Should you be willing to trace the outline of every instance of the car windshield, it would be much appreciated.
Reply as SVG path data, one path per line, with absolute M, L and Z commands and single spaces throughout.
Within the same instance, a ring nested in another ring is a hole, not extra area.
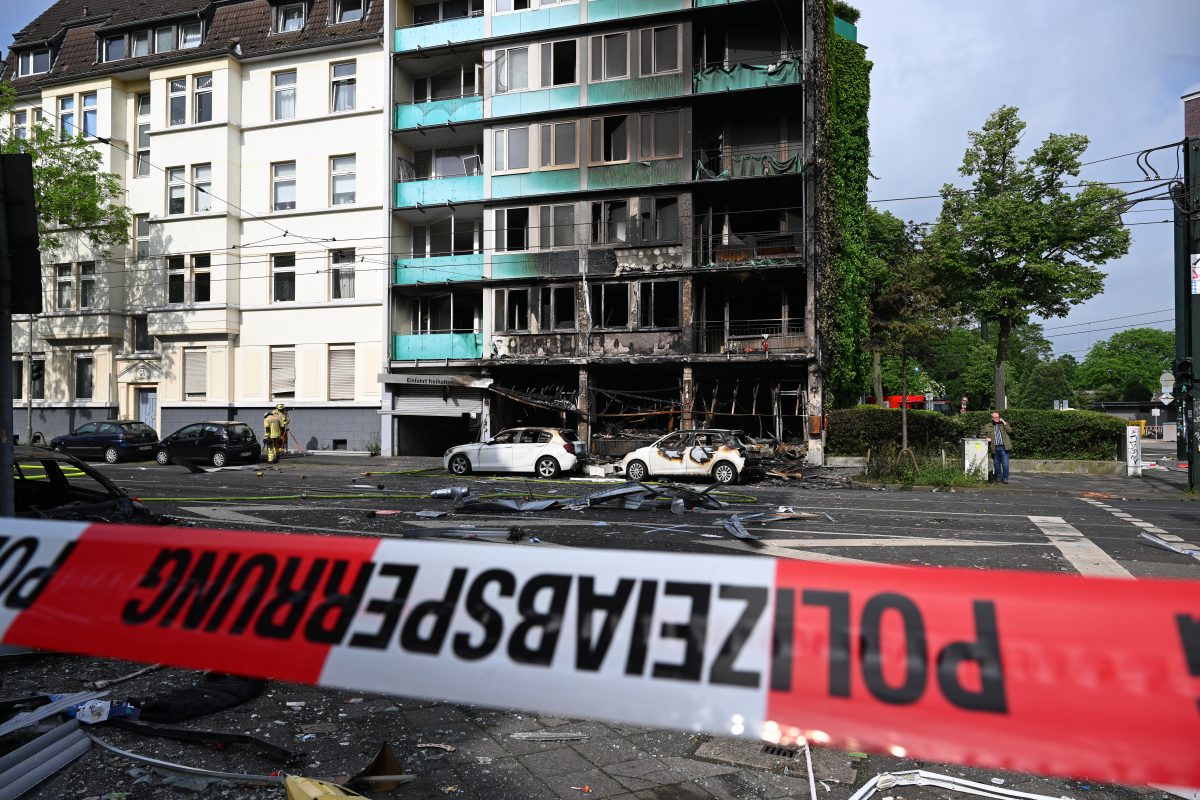
M 99 502 L 116 500 L 120 495 L 77 466 L 50 459 L 21 458 L 14 460 L 13 470 L 14 486 L 14 503 L 17 514 L 42 512 L 73 504 L 94 504 Z
M 240 442 L 250 442 L 254 441 L 254 435 L 250 428 L 242 424 L 228 426 L 227 431 L 230 440 Z
M 154 435 L 154 430 L 144 423 L 140 422 L 129 422 L 127 423 L 122 423 L 120 427 L 127 433 L 135 435 L 149 434 Z

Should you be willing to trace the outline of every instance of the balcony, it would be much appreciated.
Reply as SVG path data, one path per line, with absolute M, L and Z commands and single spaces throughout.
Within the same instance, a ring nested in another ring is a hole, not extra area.
M 713 150 L 697 150 L 694 155 L 695 162 L 694 179 L 700 181 L 801 174 L 803 166 L 801 159 L 802 144 L 797 142 L 781 142 L 751 147 L 725 147 Z
M 398 181 L 395 188 L 395 208 L 409 208 L 422 206 L 463 204 L 482 201 L 484 196 L 484 181 L 482 175 L 468 175 L 455 177 L 442 177 L 419 180 Z
M 587 14 L 589 22 L 597 22 L 615 20 L 645 15 L 679 10 L 685 6 L 681 0 L 588 0 Z M 697 0 L 696 6 L 716 4 Z
M 629 163 L 597 166 L 589 167 L 587 174 L 587 190 L 597 190 L 627 188 L 636 188 L 677 183 L 687 180 L 687 171 L 684 159 L 661 159 L 649 161 L 634 161 Z
M 720 322 L 698 323 L 695 328 L 696 334 L 695 350 L 696 354 L 757 356 L 765 358 L 772 354 L 807 352 L 808 340 L 804 333 L 804 321 L 800 319 L 749 319 Z
M 459 97 L 416 103 L 398 104 L 395 108 L 395 130 L 409 130 L 425 127 L 479 121 L 483 119 L 483 103 L 481 95 L 469 95 L 463 97 Z
M 396 29 L 394 40 L 395 52 L 402 53 L 446 46 L 485 39 L 484 16 L 479 15 Z
M 572 3 L 563 5 L 495 14 L 491 15 L 491 36 L 497 37 L 539 32 L 571 27 L 579 25 L 581 21 L 580 3 Z
M 625 80 L 613 80 L 588 84 L 587 106 L 595 106 L 616 103 L 634 102 L 680 96 L 686 93 L 686 72 L 632 78 Z
M 580 190 L 580 171 L 576 169 L 556 169 L 513 174 L 492 175 L 491 199 L 513 198 L 530 195 L 549 194 Z
M 834 33 L 852 42 L 857 42 L 857 29 L 855 25 L 847 21 L 835 16 L 834 23 Z
M 802 261 L 804 249 L 804 236 L 802 232 L 740 234 L 729 234 L 727 242 L 715 241 L 701 237 L 697 242 L 697 264 L 707 267 L 774 266 L 799 265 Z
M 125 326 L 125 318 L 122 313 L 108 309 L 86 309 L 79 311 L 48 311 L 38 317 L 37 326 L 37 335 L 48 340 L 73 339 L 108 339 L 122 336 Z
M 504 117 L 578 108 L 580 104 L 580 87 L 577 85 L 508 92 L 492 95 L 491 118 Z
M 693 90 L 695 94 L 713 93 L 737 90 L 799 84 L 801 80 L 800 60 L 793 54 L 783 54 L 778 61 L 768 64 L 735 63 L 731 64 L 717 63 L 700 66 L 693 74 Z
M 425 284 L 436 284 L 460 281 L 473 281 L 482 280 L 484 276 L 483 263 L 485 258 L 482 253 L 436 256 L 417 258 L 396 258 L 393 284 L 399 286 Z
M 483 351 L 482 334 L 476 333 L 446 333 L 398 334 L 393 335 L 393 361 L 444 360 L 470 360 L 482 358 Z

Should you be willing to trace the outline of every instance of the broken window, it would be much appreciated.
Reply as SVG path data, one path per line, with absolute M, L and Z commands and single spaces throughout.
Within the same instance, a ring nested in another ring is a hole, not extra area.
M 527 47 L 516 47 L 496 51 L 494 63 L 495 79 L 495 94 L 528 89 L 528 80 L 529 56 Z
M 598 164 L 605 163 L 621 163 L 629 160 L 629 115 L 617 115 L 590 119 L 590 163 Z
M 413 240 L 412 257 L 417 258 L 430 256 L 465 255 L 481 252 L 478 245 L 480 223 L 479 219 L 462 219 L 452 216 L 447 219 L 425 225 L 413 225 Z
M 592 203 L 592 243 L 604 243 L 608 244 L 628 242 L 628 201 L 624 200 L 608 201 Z
M 530 331 L 529 320 L 529 297 L 530 291 L 527 287 L 518 289 L 495 289 L 495 298 L 496 330 L 503 332 L 526 332 Z
M 640 74 L 644 76 L 674 72 L 679 69 L 679 26 L 666 26 L 641 30 L 641 43 Z
M 568 85 L 577 83 L 577 41 L 573 39 L 564 41 L 549 43 L 542 43 L 541 48 L 541 86 L 546 87 Z
M 593 284 L 590 289 L 591 313 L 594 321 L 592 327 L 603 328 L 627 328 L 629 321 L 629 305 L 628 284 L 622 283 L 607 283 L 603 284 Z
M 641 198 L 639 206 L 641 219 L 641 236 L 643 241 L 676 241 L 680 239 L 678 197 L 656 197 L 654 198 Z
M 560 330 L 572 330 L 576 329 L 575 314 L 575 289 L 571 286 L 552 286 L 539 289 L 540 296 L 538 322 L 541 331 Z
M 574 232 L 574 205 L 557 205 L 555 206 L 544 206 L 540 208 L 541 224 L 541 245 L 542 249 L 558 247 L 570 247 L 575 245 Z
M 624 78 L 628 78 L 628 32 L 591 36 L 591 81 L 596 82 Z
M 679 110 L 672 110 L 640 114 L 640 157 L 644 159 L 678 157 L 681 150 Z
M 639 326 L 647 328 L 669 328 L 678 327 L 680 323 L 680 285 L 678 281 L 644 282 L 640 284 L 639 311 Z
M 499 209 L 495 212 L 496 230 L 496 251 L 519 251 L 528 249 L 529 208 L 521 208 Z
M 540 126 L 540 161 L 542 168 L 576 166 L 578 162 L 576 140 L 577 124 L 574 120 L 569 122 L 545 123 Z

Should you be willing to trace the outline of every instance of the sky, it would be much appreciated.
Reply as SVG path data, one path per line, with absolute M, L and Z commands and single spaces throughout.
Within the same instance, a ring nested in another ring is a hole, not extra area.
M 1049 133 L 1085 133 L 1091 143 L 1083 161 L 1102 159 L 1176 141 L 1184 134 L 1181 96 L 1200 89 L 1200 1 L 1181 0 L 851 0 L 862 12 L 858 34 L 872 61 L 871 144 L 871 200 L 906 220 L 934 221 L 941 204 L 937 199 L 881 203 L 889 198 L 936 194 L 944 183 L 966 184 L 957 172 L 970 130 L 978 130 L 991 112 L 1002 105 L 1016 105 L 1027 124 L 1024 155 Z M 1173 328 L 1173 234 L 1165 201 L 1142 204 L 1124 218 L 1132 225 L 1133 242 L 1129 255 L 1104 266 L 1108 276 L 1104 293 L 1075 308 L 1067 318 L 1044 321 L 1057 353 L 1085 357 L 1088 347 L 1123 327 L 1146 324 L 1161 328 Z M 48 0 L 0 0 L 0 46 L 6 51 L 13 34 L 51 4 Z M 1142 178 L 1133 154 L 1083 168 L 1081 179 L 1125 182 Z M 1167 177 L 1175 172 L 1174 156 L 1161 153 L 1153 162 Z

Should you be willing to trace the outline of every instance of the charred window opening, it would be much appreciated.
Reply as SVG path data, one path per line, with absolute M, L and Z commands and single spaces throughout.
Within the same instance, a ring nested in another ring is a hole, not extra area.
M 433 295 L 425 295 L 412 298 L 411 312 L 412 316 L 411 329 L 413 334 L 450 333 L 478 333 L 481 302 L 481 294 L 457 293 L 450 292 Z
M 540 288 L 539 295 L 538 324 L 541 331 L 576 330 L 575 313 L 575 289 L 571 286 L 551 286 Z
M 495 295 L 496 330 L 504 332 L 526 332 L 530 331 L 529 318 L 529 310 L 530 300 L 528 287 L 519 289 L 496 289 Z
M 625 200 L 617 200 L 592 203 L 592 243 L 623 243 L 628 241 L 629 203 Z
M 671 242 L 680 240 L 679 215 L 679 202 L 677 197 L 658 197 L 654 198 L 640 198 L 641 236 L 643 241 Z
M 541 226 L 541 245 L 542 249 L 574 246 L 574 205 L 558 205 L 556 206 L 544 206 L 540 208 Z
M 628 162 L 629 158 L 629 115 L 617 115 L 590 119 L 590 162 L 595 164 Z
M 680 327 L 680 285 L 678 281 L 655 282 L 645 282 L 640 284 L 639 311 L 639 326 L 645 328 L 669 328 Z
M 607 283 L 603 284 L 593 284 L 590 288 L 591 313 L 593 317 L 593 327 L 600 328 L 627 328 L 629 324 L 629 299 L 628 284 L 622 283 Z
M 528 248 L 529 208 L 521 208 L 500 209 L 495 212 L 496 228 L 496 250 L 505 252 L 527 250 Z
M 541 82 L 543 87 L 548 87 L 566 85 L 577 83 L 577 40 L 568 40 L 551 43 L 545 43 L 541 45 Z

